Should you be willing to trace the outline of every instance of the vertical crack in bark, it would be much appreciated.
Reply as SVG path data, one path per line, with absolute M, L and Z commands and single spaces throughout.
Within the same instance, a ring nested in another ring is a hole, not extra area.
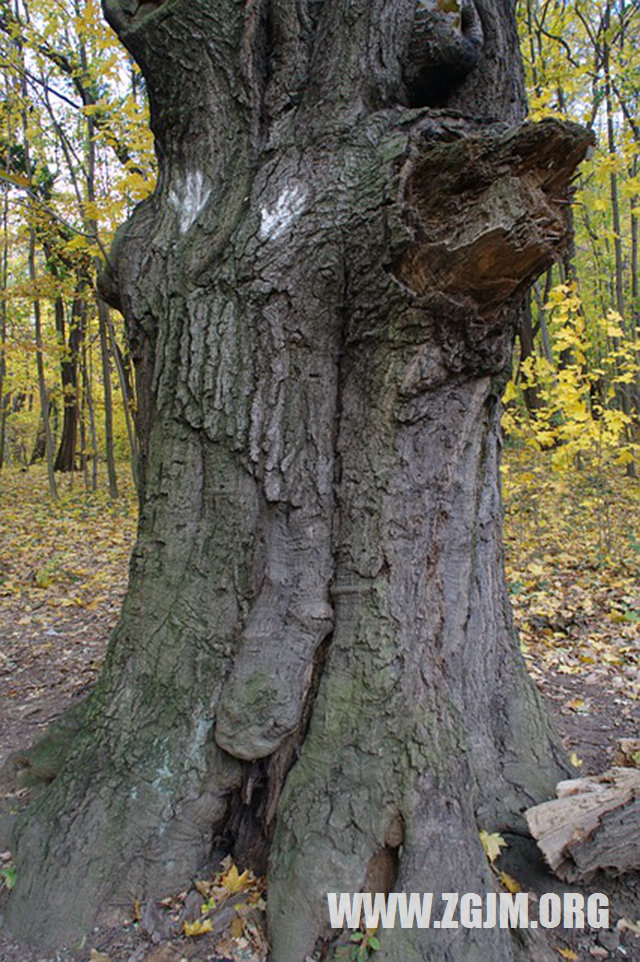
M 273 837 L 277 807 L 288 773 L 298 757 L 300 749 L 305 740 L 331 641 L 329 635 L 317 648 L 314 655 L 312 679 L 304 700 L 301 718 L 296 729 L 289 734 L 270 757 L 256 762 L 243 764 L 243 784 L 232 797 L 224 817 L 213 829 L 213 858 L 222 844 L 226 852 L 230 852 L 237 866 L 251 868 L 257 875 L 267 872 L 268 857 Z

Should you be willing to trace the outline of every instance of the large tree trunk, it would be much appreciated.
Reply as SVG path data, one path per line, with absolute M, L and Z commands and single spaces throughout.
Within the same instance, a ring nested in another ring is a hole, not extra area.
M 521 811 L 550 794 L 566 763 L 519 656 L 503 579 L 498 476 L 500 399 L 520 297 L 565 241 L 568 183 L 589 142 L 585 132 L 555 123 L 521 128 L 523 96 L 513 14 L 509 0 L 463 3 L 461 32 L 453 15 L 417 13 L 413 0 L 282 0 L 263 2 L 171 0 L 158 6 L 107 0 L 107 15 L 147 75 L 160 167 L 158 189 L 118 234 L 102 294 L 125 313 L 136 368 L 141 448 L 141 519 L 127 599 L 95 692 L 34 755 L 34 765 L 56 777 L 21 818 L 14 834 L 20 872 L 8 914 L 16 931 L 54 939 L 74 936 L 119 901 L 176 890 L 221 847 L 269 874 L 269 915 L 274 961 L 302 962 L 320 940 L 331 940 L 325 892 L 368 890 L 486 891 L 493 885 L 477 832 L 522 827 Z M 381 960 L 514 959 L 512 939 L 506 930 L 461 930 L 456 937 L 417 929 L 384 933 Z

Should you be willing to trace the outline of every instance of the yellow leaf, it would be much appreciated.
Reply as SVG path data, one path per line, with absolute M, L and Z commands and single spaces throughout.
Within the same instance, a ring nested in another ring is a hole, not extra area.
M 577 954 L 572 950 L 568 948 L 563 949 L 557 949 L 559 955 L 570 962 L 578 962 L 579 958 Z
M 240 875 L 236 866 L 232 864 L 226 875 L 224 875 L 221 881 L 221 885 L 232 894 L 239 892 L 246 888 L 250 883 L 250 870 L 246 870 Z
M 230 926 L 230 933 L 233 938 L 241 938 L 244 930 L 244 926 L 242 918 L 237 916 L 232 919 Z
M 112 962 L 109 956 L 96 950 L 97 949 L 91 949 L 90 956 L 90 962 Z
M 503 402 L 505 404 L 514 399 L 518 396 L 517 388 L 512 380 L 510 380 L 507 385 L 503 397 Z
M 571 675 L 574 674 L 579 674 L 582 670 L 579 665 L 570 665 L 562 664 L 557 667 L 558 673 Z
M 191 937 L 200 936 L 213 931 L 213 924 L 211 918 L 207 918 L 202 920 L 197 920 L 192 923 L 185 921 L 183 925 L 183 931 L 186 936 Z
M 522 891 L 521 885 L 512 877 L 502 870 L 501 875 L 501 879 L 502 883 L 507 889 L 507 890 L 513 894 L 516 894 Z
M 610 652 L 603 652 L 601 657 L 604 662 L 608 664 L 615 665 L 620 665 L 624 664 L 624 660 L 614 654 Z M 620 623 L 624 623 L 627 621 L 623 615 Z
M 29 187 L 29 181 L 27 177 L 21 174 L 9 174 L 4 172 L 0 175 L 0 179 L 16 185 L 20 187 Z
M 579 697 L 575 697 L 566 703 L 565 707 L 573 711 L 578 712 L 584 710 L 586 704 L 584 699 Z
M 579 758 L 579 757 L 575 751 L 570 754 L 569 759 L 570 762 L 573 767 L 578 768 L 583 765 L 583 760 Z
M 506 847 L 507 844 L 499 833 L 488 834 L 485 830 L 481 830 L 479 834 L 480 840 L 485 853 L 491 864 L 500 854 L 502 848 Z
M 622 330 L 619 325 L 612 322 L 607 323 L 607 336 L 614 338 L 621 338 L 624 336 L 624 332 Z
M 82 250 L 88 248 L 88 240 L 84 236 L 80 235 L 75 235 L 71 240 L 66 243 L 66 250 L 69 251 Z

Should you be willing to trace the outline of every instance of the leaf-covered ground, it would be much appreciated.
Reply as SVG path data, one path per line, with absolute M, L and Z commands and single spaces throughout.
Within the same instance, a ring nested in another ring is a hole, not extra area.
M 619 470 L 553 473 L 545 456 L 510 450 L 504 462 L 506 573 L 528 668 L 550 704 L 557 725 L 580 775 L 607 769 L 620 737 L 637 738 L 640 730 L 640 485 Z M 121 499 L 112 503 L 104 492 L 88 495 L 81 480 L 60 479 L 60 502 L 50 503 L 43 469 L 3 470 L 0 480 L 0 765 L 9 752 L 26 748 L 47 723 L 94 682 L 126 588 L 129 554 L 135 534 L 136 501 L 125 465 L 120 469 Z M 130 924 L 123 929 L 102 931 L 75 957 L 85 962 L 206 962 L 224 958 L 256 962 L 265 957 L 259 916 L 248 914 L 242 928 L 233 904 L 211 894 L 229 887 L 234 866 L 226 873 L 160 905 L 132 906 Z M 62 962 L 72 957 L 67 954 L 45 958 L 16 946 L 0 932 L 0 962 Z M 592 945 L 586 958 L 614 958 L 616 945 L 610 949 Z M 580 959 L 574 948 L 558 943 L 558 958 Z M 0 872 L 11 878 L 10 852 L 0 853 Z M 262 889 L 253 881 L 247 885 L 259 899 Z M 219 921 L 229 915 L 223 935 L 217 932 Z
M 640 482 L 626 477 L 623 467 L 558 473 L 551 470 L 551 457 L 527 451 L 508 451 L 503 470 L 506 564 L 510 595 L 527 665 L 538 686 L 550 700 L 556 721 L 571 754 L 584 763 L 579 774 L 603 771 L 609 764 L 619 737 L 638 737 L 640 733 Z
M 87 494 L 81 479 L 59 478 L 60 500 L 54 504 L 47 496 L 46 477 L 42 469 L 3 470 L 0 480 L 0 697 L 3 707 L 0 729 L 0 763 L 9 751 L 25 747 L 39 730 L 67 704 L 68 700 L 93 682 L 102 659 L 110 630 L 114 626 L 127 582 L 128 561 L 136 526 L 136 503 L 128 469 L 124 464 L 119 474 L 124 496 L 112 504 L 104 492 Z

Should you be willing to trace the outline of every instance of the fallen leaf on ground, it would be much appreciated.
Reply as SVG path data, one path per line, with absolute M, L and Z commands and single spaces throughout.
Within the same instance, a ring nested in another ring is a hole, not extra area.
M 242 891 L 250 885 L 252 880 L 251 877 L 252 873 L 247 869 L 240 875 L 237 868 L 233 863 L 227 873 L 223 877 L 220 884 L 230 893 L 236 893 Z
M 522 891 L 522 887 L 518 881 L 508 874 L 506 872 L 502 871 L 500 876 L 502 883 L 507 889 L 507 890 L 513 894 L 516 894 Z
M 487 857 L 492 864 L 500 854 L 501 849 L 508 845 L 499 833 L 488 834 L 485 830 L 481 830 L 479 835 L 482 846 Z
M 186 936 L 191 937 L 197 937 L 209 933 L 213 931 L 213 925 L 211 919 L 205 917 L 205 919 L 192 922 L 185 921 L 183 924 L 183 931 Z

